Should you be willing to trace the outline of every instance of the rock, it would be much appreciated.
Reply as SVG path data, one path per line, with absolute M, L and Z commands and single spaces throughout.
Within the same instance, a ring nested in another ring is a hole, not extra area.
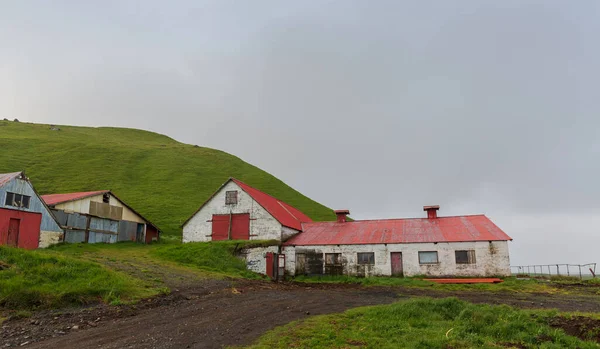
M 28 341 L 21 343 L 20 346 L 24 346 L 30 343 L 31 342 Z
M 73 330 L 79 330 L 79 326 L 77 325 L 75 325 L 70 328 Z

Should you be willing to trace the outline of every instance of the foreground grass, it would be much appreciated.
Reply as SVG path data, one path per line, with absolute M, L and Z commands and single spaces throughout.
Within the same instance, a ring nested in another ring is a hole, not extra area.
M 394 286 L 417 287 L 425 287 L 435 289 L 451 291 L 464 291 L 468 290 L 485 291 L 504 291 L 515 292 L 538 293 L 560 293 L 565 291 L 555 287 L 550 283 L 534 279 L 526 280 L 519 280 L 513 277 L 504 278 L 504 282 L 495 284 L 438 284 L 433 282 L 422 280 L 422 277 L 409 277 L 405 278 L 383 277 L 376 277 L 364 278 L 348 276 L 299 276 L 293 279 L 298 282 L 313 283 L 339 283 L 360 284 L 366 286 Z
M 181 236 L 180 225 L 230 177 L 235 177 L 288 203 L 304 212 L 315 220 L 335 220 L 333 211 L 303 195 L 268 173 L 230 154 L 217 150 L 180 143 L 166 136 L 141 130 L 103 127 L 99 128 L 85 127 L 59 126 L 59 131 L 52 131 L 49 125 L 21 123 L 0 120 L 0 173 L 13 172 L 25 170 L 38 191 L 43 194 L 111 189 L 121 198 L 162 229 L 166 235 Z
M 108 303 L 117 303 L 134 301 L 157 294 L 158 290 L 151 288 L 140 280 L 132 278 L 125 274 L 110 270 L 98 264 L 60 255 L 51 251 L 30 251 L 0 246 L 0 260 L 8 267 L 0 271 L 0 306 L 11 309 L 36 308 L 52 308 L 70 305 L 78 305 L 102 301 Z
M 531 311 L 519 310 L 506 306 L 474 305 L 454 298 L 436 299 L 419 298 L 400 302 L 390 305 L 357 308 L 338 314 L 313 317 L 304 321 L 294 322 L 268 332 L 249 348 L 351 348 L 355 347 L 376 348 L 495 348 L 503 347 L 526 348 L 599 348 L 595 342 L 584 341 L 566 334 L 561 330 L 548 326 L 548 320 L 559 314 L 553 311 Z

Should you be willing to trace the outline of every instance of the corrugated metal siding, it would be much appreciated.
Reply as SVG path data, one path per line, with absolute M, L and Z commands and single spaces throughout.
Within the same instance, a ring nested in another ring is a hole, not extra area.
M 116 243 L 117 241 L 117 235 L 113 234 L 109 234 L 97 232 L 90 231 L 89 235 L 89 239 L 88 243 Z
M 85 231 L 75 230 L 66 230 L 65 235 L 65 242 L 74 243 L 78 243 L 85 242 Z
M 119 228 L 118 241 L 136 241 L 136 236 L 138 222 L 120 221 L 119 224 Z
M 0 187 L 0 208 L 5 207 L 11 209 L 17 209 L 11 206 L 5 206 L 6 193 L 9 192 L 26 195 L 31 197 L 30 202 L 30 207 L 26 209 L 24 208 L 18 208 L 18 210 L 29 212 L 37 212 L 42 214 L 42 217 L 40 226 L 40 230 L 45 231 L 62 232 L 61 228 L 52 217 L 45 205 L 44 205 L 36 194 L 31 185 L 28 181 L 17 178 L 13 178 Z
M 120 222 L 108 219 L 107 219 L 92 217 L 90 223 L 90 230 L 98 230 L 106 232 L 111 232 L 118 233 L 119 223 Z

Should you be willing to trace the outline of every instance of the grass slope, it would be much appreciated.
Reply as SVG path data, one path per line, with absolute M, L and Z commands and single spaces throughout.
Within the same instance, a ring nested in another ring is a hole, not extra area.
M 262 336 L 252 348 L 421 348 L 426 349 L 439 348 L 598 348 L 598 344 L 591 341 L 584 341 L 566 334 L 562 330 L 553 328 L 547 324 L 557 316 L 558 312 L 521 310 L 505 306 L 475 305 L 452 298 L 444 299 L 414 299 L 387 305 L 352 309 L 344 313 L 314 317 L 300 322 L 295 322 L 275 329 Z M 589 338 L 594 338 L 595 333 L 589 332 Z
M 83 304 L 101 301 L 109 303 L 118 303 L 124 301 L 134 301 L 158 294 L 157 290 L 149 287 L 141 281 L 124 274 L 110 270 L 98 264 L 59 255 L 50 251 L 39 250 L 35 251 L 4 247 L 0 246 L 0 261 L 5 267 L 0 272 L 0 307 L 16 309 L 21 308 L 51 308 L 74 304 Z
M 111 189 L 121 198 L 169 234 L 179 234 L 181 224 L 223 183 L 230 177 L 235 177 L 288 203 L 304 212 L 315 220 L 331 220 L 335 218 L 332 211 L 324 206 L 304 196 L 270 174 L 227 153 L 218 150 L 179 143 L 166 136 L 136 129 L 59 126 L 60 131 L 52 131 L 48 125 L 0 121 L 0 173 L 25 170 L 36 188 L 41 194 Z

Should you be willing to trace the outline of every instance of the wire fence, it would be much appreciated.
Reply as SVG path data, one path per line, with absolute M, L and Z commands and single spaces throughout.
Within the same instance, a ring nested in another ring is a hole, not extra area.
M 513 275 L 534 276 L 566 276 L 577 277 L 581 279 L 588 278 L 596 278 L 596 263 L 589 263 L 587 264 L 557 264 L 537 265 L 515 266 L 511 266 L 511 272 Z

